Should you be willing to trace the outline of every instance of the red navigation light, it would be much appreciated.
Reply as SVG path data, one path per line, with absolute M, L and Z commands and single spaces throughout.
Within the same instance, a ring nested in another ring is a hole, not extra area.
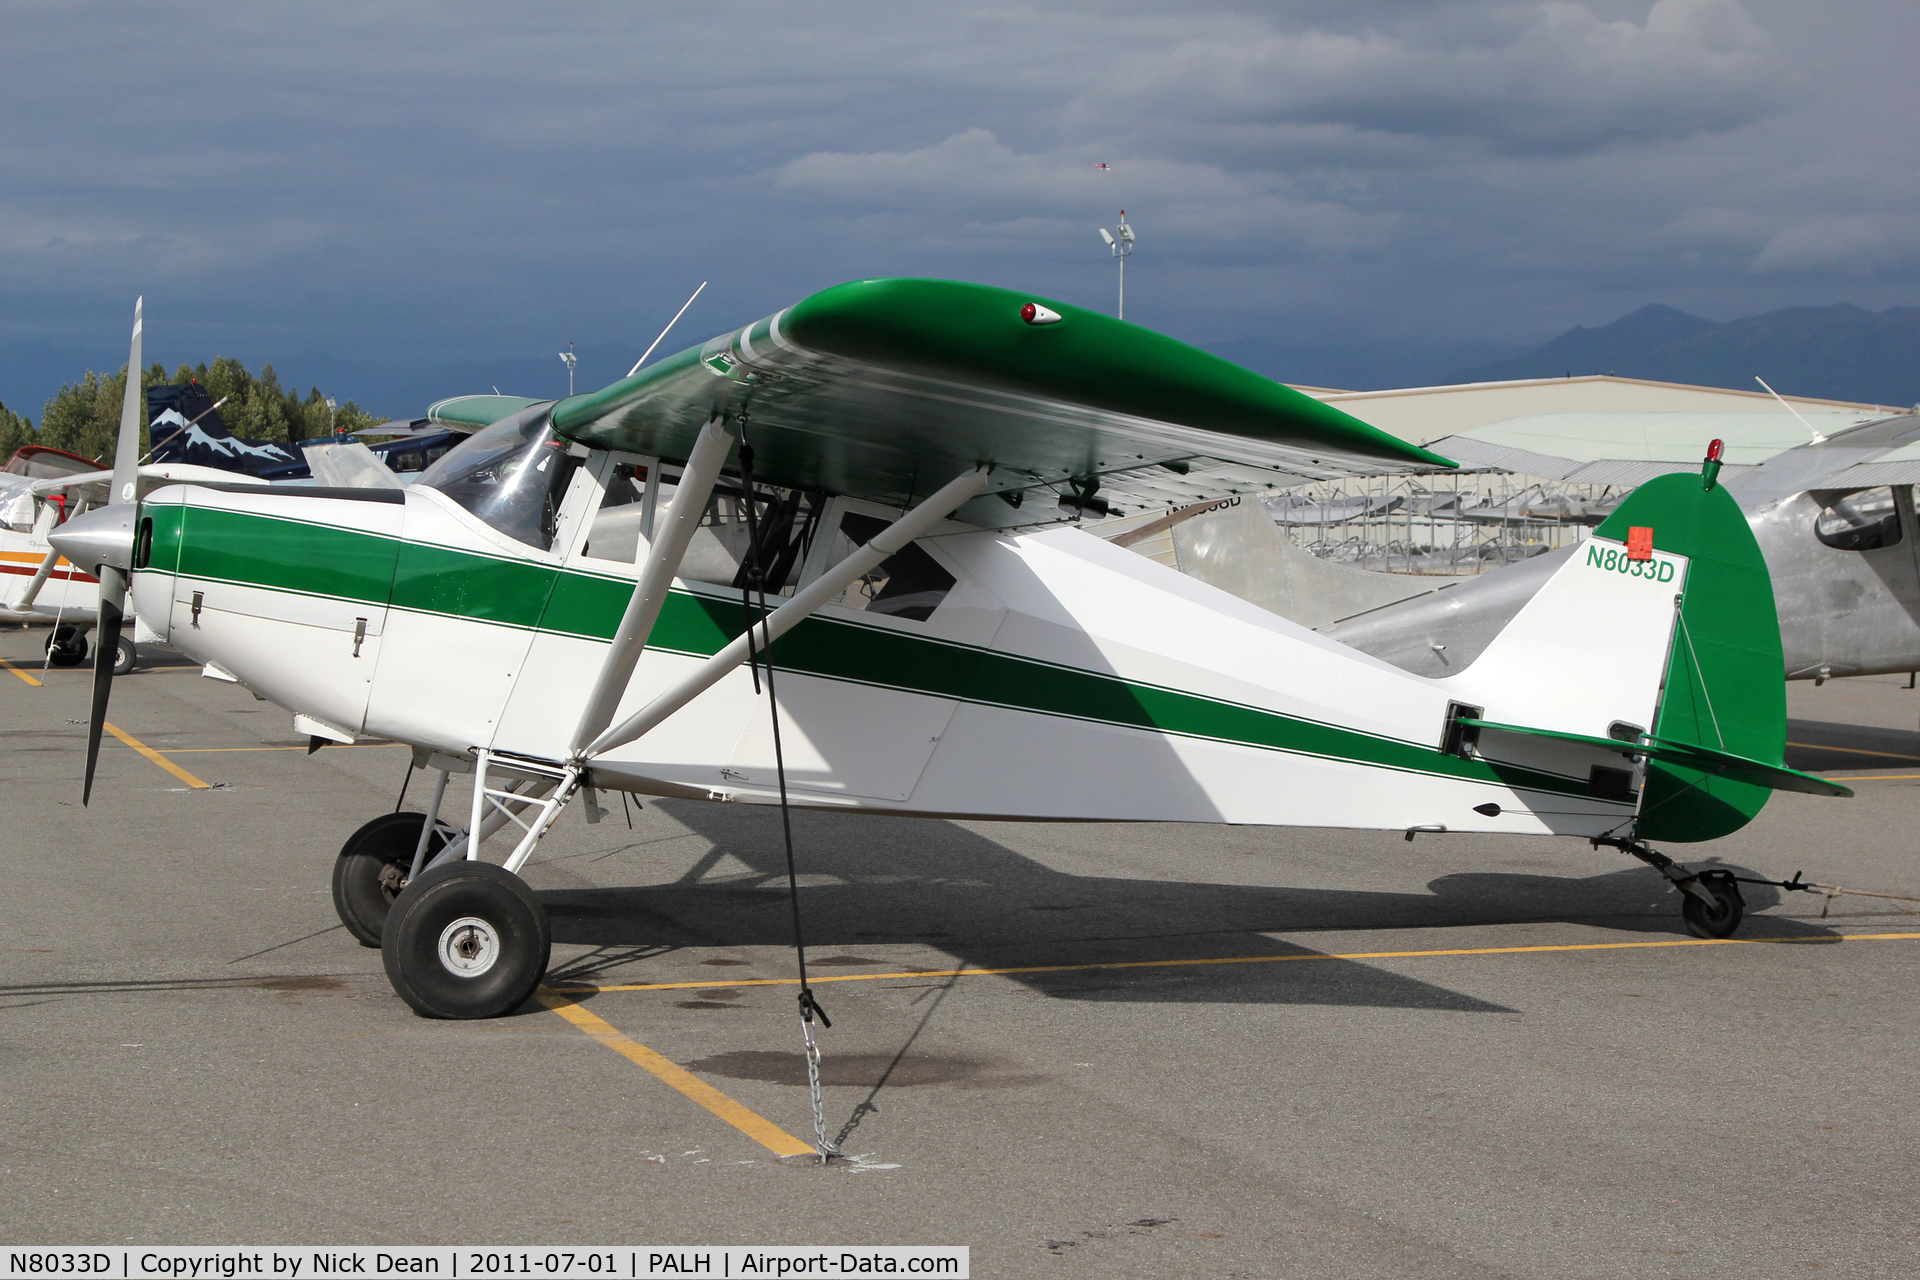
M 1708 461 L 1718 462 L 1722 460 L 1723 448 L 1723 442 L 1719 439 L 1714 439 L 1709 444 L 1706 457 Z
M 1037 303 L 1030 302 L 1021 307 L 1020 314 L 1023 321 L 1030 325 L 1048 325 L 1057 323 L 1063 318 L 1058 312 Z

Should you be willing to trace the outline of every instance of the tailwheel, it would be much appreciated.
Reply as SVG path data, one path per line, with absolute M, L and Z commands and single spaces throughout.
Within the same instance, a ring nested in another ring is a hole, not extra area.
M 389 910 L 406 885 L 425 815 L 415 812 L 382 814 L 359 827 L 344 843 L 333 868 L 332 891 L 337 914 L 348 931 L 366 947 L 379 947 Z M 437 832 L 430 839 L 427 852 L 429 859 L 444 847 L 446 838 Z
M 48 638 L 46 648 L 50 664 L 57 667 L 71 667 L 79 665 L 86 658 L 88 651 L 88 642 L 85 634 L 73 626 L 57 626 Z
M 531 995 L 550 961 L 551 937 L 546 912 L 525 882 L 496 864 L 457 859 L 425 871 L 402 891 L 387 917 L 381 942 L 385 970 L 396 992 L 422 1016 L 456 1019 L 490 1018 L 510 1013 Z
M 1702 871 L 1698 876 L 1699 883 L 1716 901 L 1712 907 L 1692 893 L 1683 893 L 1682 914 L 1688 931 L 1697 937 L 1705 939 L 1723 939 L 1732 936 L 1742 922 L 1744 903 L 1732 872 L 1722 869 Z

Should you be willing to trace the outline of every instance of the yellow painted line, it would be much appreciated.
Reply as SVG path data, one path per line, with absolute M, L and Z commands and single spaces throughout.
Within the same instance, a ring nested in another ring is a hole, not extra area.
M 4 658 L 0 658 L 0 666 L 13 673 L 33 687 L 40 687 L 43 682 L 34 676 L 15 666 Z
M 540 994 L 541 1003 L 591 1037 L 625 1057 L 778 1156 L 813 1155 L 815 1149 L 651 1049 L 624 1035 L 604 1020 L 564 996 Z
M 250 747 L 216 748 L 185 748 L 167 749 L 163 754 L 256 752 L 269 751 L 308 751 L 308 746 L 256 746 Z M 406 745 L 399 743 L 344 744 L 329 742 L 323 750 L 356 749 L 376 749 L 393 746 Z
M 108 721 L 104 726 L 107 732 L 192 788 L 199 789 L 211 789 L 209 784 L 175 764 L 159 753 Z
M 1873 756 L 1913 761 L 1920 761 L 1920 756 L 1856 748 L 1815 744 L 1789 742 L 1785 745 L 1797 748 L 1835 752 L 1845 754 Z
M 1822 775 L 1830 777 L 1830 780 L 1846 782 L 1877 780 L 1913 780 L 1920 779 L 1920 774 L 1909 774 L 1907 775 Z
M 1421 958 L 1686 947 L 1844 941 L 1920 939 L 1920 933 L 1873 933 L 1845 935 L 1800 935 L 1786 938 L 1672 939 L 1654 941 L 1369 952 L 1333 954 L 1316 953 L 1258 956 L 939 970 L 925 970 L 853 975 L 809 975 L 813 984 L 842 982 L 1177 967 L 1273 963 L 1293 961 L 1338 960 L 1353 961 L 1398 958 Z M 603 986 L 555 984 L 547 989 L 557 993 L 584 993 L 784 985 L 798 985 L 798 978 L 780 978 L 607 985 Z

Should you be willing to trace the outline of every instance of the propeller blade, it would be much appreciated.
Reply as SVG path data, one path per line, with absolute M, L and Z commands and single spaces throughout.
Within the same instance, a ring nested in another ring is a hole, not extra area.
M 129 504 L 136 502 L 140 432 L 146 424 L 144 389 L 142 385 L 143 297 L 137 299 L 131 337 L 130 352 L 120 425 L 108 501 L 110 505 Z
M 99 568 L 99 624 L 96 638 L 83 798 L 83 807 L 89 804 L 113 678 L 113 669 L 123 625 L 127 578 L 124 571 L 108 564 Z
M 96 635 L 83 800 L 84 807 L 90 800 L 124 616 L 131 563 L 131 547 L 134 516 L 123 512 L 105 518 L 123 538 L 108 538 L 113 545 L 93 557 L 99 581 L 98 631 Z M 136 303 L 118 439 L 107 507 L 137 506 L 139 436 L 145 421 L 145 394 L 142 385 L 143 301 L 141 297 Z M 78 520 L 72 534 L 81 533 Z

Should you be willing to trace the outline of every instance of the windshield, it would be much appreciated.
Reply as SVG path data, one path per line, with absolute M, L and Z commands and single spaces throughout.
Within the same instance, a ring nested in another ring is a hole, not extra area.
M 559 508 L 579 459 L 567 456 L 566 442 L 556 437 L 547 422 L 547 405 L 539 405 L 491 425 L 449 451 L 422 474 L 416 484 L 438 490 L 500 532 L 517 541 L 550 550 L 556 533 Z

